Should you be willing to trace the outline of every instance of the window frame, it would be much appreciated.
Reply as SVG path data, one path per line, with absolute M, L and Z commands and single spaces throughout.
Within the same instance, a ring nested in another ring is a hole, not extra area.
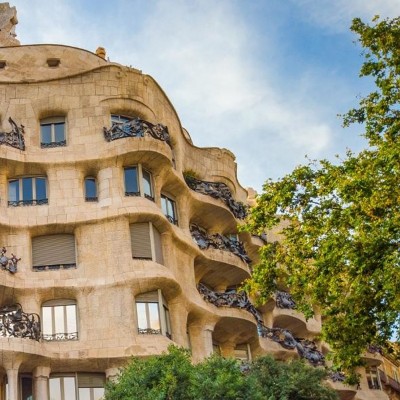
M 72 299 L 54 299 L 42 303 L 41 308 L 41 319 L 42 339 L 47 342 L 74 341 L 79 339 L 79 327 L 78 308 L 76 300 Z M 56 323 L 56 307 L 62 307 L 63 327 L 64 332 L 57 332 Z M 69 326 L 67 307 L 74 306 L 75 322 L 75 332 L 72 331 Z M 51 308 L 50 313 L 51 333 L 45 333 L 45 319 L 44 308 Z
M 161 289 L 157 289 L 157 290 L 153 292 L 141 293 L 136 296 L 134 301 L 135 305 L 136 317 L 137 328 L 138 334 L 160 334 L 172 340 L 172 332 L 169 308 L 167 303 L 162 293 Z M 158 330 L 151 326 L 151 322 L 149 309 L 148 304 L 157 304 L 158 316 L 158 320 L 160 328 Z M 146 327 L 141 327 L 139 320 L 139 313 L 138 304 L 144 304 L 145 310 Z M 140 297 L 145 295 L 152 296 L 157 296 L 153 299 L 140 299 Z
M 67 398 L 65 393 L 64 380 L 66 378 L 73 378 L 74 382 L 75 399 L 72 400 L 76 400 L 80 399 L 80 389 L 89 389 L 90 393 L 90 400 L 95 400 L 94 393 L 94 389 L 102 389 L 103 393 L 100 398 L 101 400 L 103 397 L 105 392 L 106 376 L 102 373 L 94 373 L 77 372 L 73 373 L 55 373 L 50 375 L 49 380 L 49 396 L 51 396 L 51 380 L 59 379 L 61 383 L 59 386 L 61 396 L 61 400 L 71 400 L 71 399 Z M 92 385 L 88 386 L 80 386 L 80 375 L 92 375 L 92 376 L 96 375 L 98 376 L 102 374 L 103 386 Z
M 165 217 L 167 218 L 169 222 L 173 224 L 178 226 L 178 218 L 177 205 L 175 200 L 174 200 L 169 196 L 164 193 L 161 193 L 161 208 Z M 164 210 L 164 206 L 163 202 L 165 202 L 165 208 Z
M 48 190 L 47 177 L 42 175 L 34 176 L 29 175 L 8 179 L 8 206 L 14 206 L 41 205 L 48 205 Z M 24 199 L 24 180 L 31 179 L 32 195 L 32 199 Z M 44 180 L 45 198 L 37 199 L 37 180 Z M 16 199 L 11 201 L 10 197 L 11 193 L 10 186 L 12 182 L 18 182 L 18 191 L 16 195 Z
M 365 371 L 366 373 L 366 377 L 369 389 L 374 390 L 382 390 L 382 385 L 381 383 L 379 371 L 377 366 L 368 366 Z
M 134 165 L 128 165 L 123 167 L 124 171 L 124 192 L 126 197 L 143 197 L 148 199 L 154 202 L 155 201 L 154 194 L 154 182 L 152 174 L 148 169 L 143 168 L 142 164 L 138 164 Z M 127 191 L 127 182 L 126 171 L 134 169 L 136 170 L 136 184 L 138 191 L 134 192 Z M 145 178 L 144 173 L 148 174 L 149 179 L 148 182 L 150 190 L 150 194 L 146 192 L 145 182 Z
M 84 185 L 85 201 L 88 202 L 98 202 L 98 192 L 97 181 L 96 177 L 92 176 L 86 176 L 84 179 Z M 89 180 L 90 180 L 94 181 L 95 195 L 96 196 L 88 196 L 87 186 L 86 185 Z
M 63 147 L 67 145 L 66 136 L 66 129 L 67 125 L 65 116 L 55 116 L 46 118 L 40 120 L 40 148 L 46 148 Z M 50 136 L 51 142 L 43 142 L 43 136 L 44 132 L 41 129 L 45 126 L 50 126 Z M 56 140 L 56 125 L 63 125 L 63 140 Z

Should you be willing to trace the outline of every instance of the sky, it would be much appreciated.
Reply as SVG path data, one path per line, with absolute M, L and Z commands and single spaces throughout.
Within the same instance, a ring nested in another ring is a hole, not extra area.
M 201 147 L 225 147 L 236 155 L 239 182 L 245 187 L 252 187 L 260 193 L 267 178 L 278 179 L 291 172 L 295 166 L 307 162 L 307 158 L 336 160 L 335 156 L 344 157 L 347 148 L 357 153 L 366 146 L 360 125 L 344 129 L 339 116 L 357 105 L 359 100 L 373 89 L 373 83 L 366 78 L 358 78 L 363 60 L 356 36 L 349 30 L 353 17 L 370 23 L 374 15 L 392 18 L 400 15 L 400 0 L 116 0 L 110 1 L 88 0 L 9 0 L 10 6 L 16 6 L 19 23 L 16 27 L 17 39 L 23 44 L 49 43 L 70 45 L 94 51 L 100 46 L 105 47 L 110 61 L 137 68 L 150 75 L 161 85 L 177 111 L 183 127 L 187 129 L 195 145 Z

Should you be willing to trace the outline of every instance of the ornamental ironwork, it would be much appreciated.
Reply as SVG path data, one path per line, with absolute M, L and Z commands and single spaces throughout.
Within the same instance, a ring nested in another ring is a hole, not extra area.
M 153 124 L 147 121 L 145 121 L 137 117 L 131 120 L 122 122 L 112 122 L 112 126 L 109 129 L 105 127 L 103 129 L 105 139 L 109 142 L 111 141 L 128 137 L 139 137 L 150 136 L 158 140 L 166 142 L 171 148 L 170 136 L 167 127 L 161 124 Z
M 48 148 L 65 147 L 66 145 L 66 140 L 60 140 L 62 141 L 52 142 L 41 142 L 41 148 Z
M 42 339 L 46 341 L 63 341 L 78 340 L 78 332 L 72 332 L 68 333 L 60 333 L 48 334 L 44 334 L 42 335 Z
M 19 126 L 15 123 L 11 117 L 8 120 L 11 126 L 12 130 L 9 132 L 0 132 L 0 145 L 3 144 L 23 151 L 25 150 L 24 129 L 23 125 Z
M 236 218 L 240 219 L 244 219 L 248 213 L 244 204 L 233 199 L 232 194 L 229 188 L 225 183 L 219 182 L 213 182 L 203 181 L 195 178 L 189 175 L 185 175 L 184 177 L 187 184 L 189 188 L 199 193 L 210 196 L 214 198 L 219 199 L 225 203 L 231 211 Z
M 283 309 L 294 309 L 296 308 L 296 304 L 295 302 L 289 293 L 282 291 L 278 291 L 275 294 L 276 307 Z
M 141 334 L 152 334 L 157 335 L 161 334 L 161 329 L 145 328 L 138 328 L 138 333 Z
M 291 349 L 296 350 L 300 357 L 308 360 L 308 362 L 315 366 L 321 366 L 325 365 L 324 356 L 318 349 L 315 342 L 306 339 L 296 338 L 290 330 L 279 328 L 269 328 L 262 324 L 258 324 L 258 332 L 260 337 L 267 338 L 276 342 L 286 349 Z
M 213 304 L 218 307 L 231 307 L 243 309 L 251 313 L 257 322 L 257 328 L 259 336 L 272 340 L 278 343 L 286 349 L 291 349 L 296 350 L 300 357 L 308 360 L 311 364 L 316 366 L 325 365 L 324 356 L 317 348 L 316 344 L 312 341 L 300 338 L 296 338 L 290 330 L 279 328 L 269 328 L 264 325 L 262 317 L 260 313 L 249 300 L 245 292 L 227 291 L 229 292 L 214 292 L 202 283 L 198 283 L 197 288 L 204 300 Z
M 46 205 L 48 204 L 48 200 L 47 198 L 45 199 L 40 199 L 26 200 L 8 201 L 8 206 L 19 207 L 17 206 L 22 206 L 41 205 Z
M 250 301 L 244 291 L 238 292 L 234 290 L 229 291 L 225 292 L 215 292 L 210 289 L 200 282 L 197 286 L 199 292 L 202 296 L 204 300 L 218 307 L 231 307 L 236 308 L 243 309 L 251 313 L 256 320 L 258 324 L 262 324 L 262 318 L 259 312 Z
M 339 371 L 335 371 L 331 370 L 330 372 L 329 370 L 328 377 L 329 379 L 334 382 L 341 382 L 341 383 L 345 381 L 346 380 L 346 376 L 343 372 Z
M 193 239 L 199 247 L 200 249 L 204 250 L 210 248 L 231 252 L 238 257 L 248 264 L 252 263 L 250 258 L 249 258 L 243 245 L 239 240 L 231 239 L 223 235 L 217 233 L 211 235 L 207 234 L 206 230 L 202 228 L 195 224 L 191 224 L 190 227 L 191 234 Z
M 18 303 L 8 306 L 0 307 L 0 336 L 9 337 L 26 338 L 39 341 L 41 336 L 40 329 L 40 318 L 38 314 L 34 313 L 23 313 L 22 306 Z
M 13 274 L 17 272 L 17 264 L 21 259 L 22 258 L 18 258 L 12 253 L 11 252 L 11 257 L 6 256 L 7 251 L 5 247 L 3 247 L 0 252 L 0 265 L 2 270 L 6 270 Z

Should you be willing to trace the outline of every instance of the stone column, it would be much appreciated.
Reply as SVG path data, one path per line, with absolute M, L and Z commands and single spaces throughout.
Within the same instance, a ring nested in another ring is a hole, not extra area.
M 193 361 L 198 362 L 205 358 L 209 356 L 213 353 L 213 344 L 212 340 L 213 326 L 208 325 L 204 326 L 195 325 L 191 325 L 188 329 L 189 331 L 191 346 Z
M 49 399 L 48 381 L 50 374 L 50 367 L 44 366 L 37 366 L 33 371 L 33 394 L 35 400 L 45 400 Z
M 6 371 L 7 375 L 8 387 L 8 391 L 7 396 L 8 394 L 8 400 L 18 400 L 18 369 L 7 369 Z

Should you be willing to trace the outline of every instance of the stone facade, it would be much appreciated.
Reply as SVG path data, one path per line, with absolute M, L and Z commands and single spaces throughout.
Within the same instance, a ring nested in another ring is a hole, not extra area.
M 312 341 L 322 327 L 319 317 L 306 321 L 286 295 L 256 310 L 248 299 L 234 289 L 251 274 L 251 262 L 266 239 L 243 233 L 237 234 L 247 196 L 246 190 L 237 182 L 235 157 L 227 149 L 195 147 L 184 129 L 172 104 L 154 79 L 138 70 L 104 60 L 105 51 L 95 54 L 81 49 L 58 45 L 33 45 L 8 47 L 11 43 L 3 41 L 0 52 L 0 124 L 0 245 L 5 247 L 0 260 L 0 400 L 48 400 L 50 391 L 64 400 L 100 398 L 105 380 L 115 378 L 119 369 L 133 356 L 143 357 L 164 352 L 171 343 L 190 348 L 195 362 L 218 350 L 222 355 L 246 359 L 269 353 L 282 360 L 304 356 L 316 365 L 322 364 L 327 347 Z M 369 389 L 365 373 L 359 389 L 330 381 L 344 399 L 387 399 L 383 392 Z M 374 366 L 380 363 L 380 354 L 366 354 L 366 361 Z

